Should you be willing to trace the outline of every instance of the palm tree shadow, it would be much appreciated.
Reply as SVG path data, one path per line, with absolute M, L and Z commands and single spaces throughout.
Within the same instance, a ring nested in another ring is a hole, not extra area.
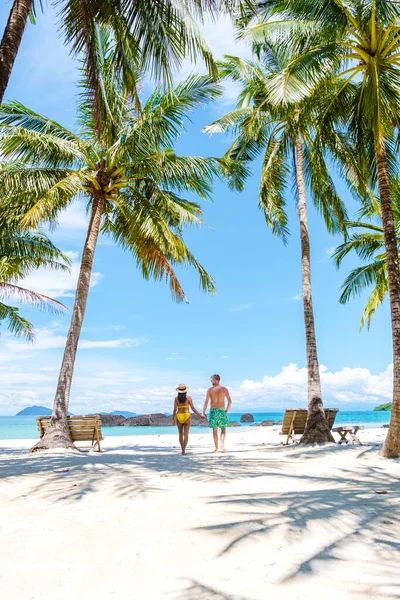
M 348 553 L 356 542 L 362 541 L 364 547 L 374 555 L 374 560 L 368 555 L 367 570 L 356 553 L 350 560 L 367 574 L 362 582 L 348 581 L 348 587 L 352 590 L 350 598 L 375 598 L 381 600 L 400 599 L 400 574 L 398 568 L 400 553 L 400 506 L 397 501 L 400 493 L 400 480 L 378 467 L 364 465 L 357 472 L 357 480 L 350 478 L 351 471 L 341 471 L 340 475 L 329 477 L 304 477 L 313 486 L 302 491 L 256 493 L 209 497 L 208 503 L 221 505 L 225 514 L 231 515 L 230 520 L 201 528 L 229 540 L 221 549 L 219 556 L 224 556 L 243 544 L 252 540 L 259 542 L 274 534 L 287 545 L 288 552 L 307 541 L 310 531 L 319 529 L 321 538 L 316 545 L 309 544 L 306 558 L 294 556 L 291 569 L 276 582 L 282 584 L 292 583 L 300 575 L 309 576 L 322 569 L 328 572 L 334 563 L 348 561 Z M 325 487 L 314 488 L 318 479 Z
M 289 569 L 276 580 L 277 585 L 291 584 L 298 576 L 309 577 L 322 568 L 326 571 L 329 580 L 331 567 L 346 559 L 342 551 L 361 539 L 365 548 L 373 548 L 375 561 L 368 560 L 367 577 L 361 582 L 350 581 L 346 583 L 353 599 L 400 600 L 400 576 L 398 571 L 400 530 L 399 479 L 371 460 L 373 447 L 319 447 L 315 448 L 258 446 L 256 455 L 242 451 L 211 458 L 208 446 L 201 446 L 185 457 L 181 457 L 177 448 L 135 445 L 124 446 L 102 454 L 88 453 L 77 455 L 53 454 L 27 455 L 18 450 L 8 450 L 0 455 L 0 477 L 8 484 L 22 477 L 27 488 L 23 495 L 35 496 L 53 502 L 79 502 L 86 496 L 97 492 L 105 486 L 113 496 L 131 498 L 164 492 L 185 478 L 201 483 L 226 483 L 263 477 L 263 492 L 214 495 L 204 499 L 205 507 L 213 505 L 219 515 L 213 524 L 198 528 L 222 539 L 219 556 L 227 555 L 246 542 L 259 542 L 274 534 L 287 542 L 287 551 L 294 550 Z M 225 600 L 251 600 L 228 595 L 191 579 L 185 595 L 178 596 L 176 600 L 206 599 Z M 315 527 L 321 531 L 321 543 L 308 546 L 305 555 L 296 553 L 296 545 L 304 542 Z M 334 465 L 336 453 L 348 452 L 357 462 L 355 467 L 336 469 Z M 278 491 L 268 483 L 268 476 L 283 482 L 285 491 Z M 312 464 L 322 456 L 329 458 L 323 473 Z M 357 568 L 361 559 L 355 555 L 350 560 Z M 384 581 L 381 586 L 375 585 L 375 581 Z
M 229 595 L 217 589 L 191 579 L 192 580 L 188 580 L 188 585 L 184 590 L 173 596 L 172 600 L 251 600 L 250 598 L 236 595 Z
M 265 456 L 257 460 L 248 457 L 242 452 L 212 456 L 208 446 L 197 448 L 195 453 L 182 457 L 177 448 L 135 445 L 137 446 L 122 446 L 105 453 L 40 454 L 27 455 L 19 450 L 1 451 L 0 462 L 0 479 L 11 481 L 15 478 L 38 475 L 41 479 L 29 488 L 29 495 L 44 493 L 42 487 L 46 486 L 46 497 L 54 501 L 79 501 L 87 495 L 99 490 L 105 482 L 114 489 L 115 495 L 132 497 L 149 494 L 164 489 L 163 483 L 182 477 L 199 482 L 228 482 L 236 479 L 261 477 L 268 473 L 285 473 L 280 460 Z M 160 485 L 155 484 L 154 473 L 160 476 Z

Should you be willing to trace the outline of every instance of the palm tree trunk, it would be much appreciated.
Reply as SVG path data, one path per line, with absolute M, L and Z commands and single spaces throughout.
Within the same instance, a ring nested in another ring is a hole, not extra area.
M 386 254 L 386 259 L 391 315 L 393 351 L 393 396 L 391 418 L 387 436 L 381 452 L 382 456 L 389 458 L 395 458 L 400 456 L 400 276 L 397 241 L 392 207 L 386 148 L 377 148 L 376 157 L 382 221 Z
M 3 101 L 4 94 L 8 84 L 11 73 L 19 48 L 28 18 L 30 12 L 33 4 L 33 0 L 14 0 L 14 1 L 0 45 L 0 105 Z
M 314 315 L 312 299 L 310 251 L 310 245 L 307 218 L 306 194 L 304 178 L 304 159 L 301 139 L 299 137 L 296 142 L 296 178 L 298 197 L 298 213 L 300 225 L 302 274 L 302 292 L 306 340 L 306 346 L 308 377 L 308 413 L 305 431 L 300 441 L 302 443 L 335 442 L 330 431 L 323 408 L 321 387 L 315 330 Z
M 87 236 L 84 247 L 71 322 L 68 334 L 54 402 L 53 410 L 50 424 L 43 437 L 29 452 L 34 452 L 47 449 L 62 448 L 76 449 L 69 437 L 67 425 L 67 418 L 71 385 L 78 343 L 83 323 L 89 290 L 95 250 L 99 233 L 104 202 L 104 195 L 100 193 L 93 200 L 91 217 L 89 223 Z

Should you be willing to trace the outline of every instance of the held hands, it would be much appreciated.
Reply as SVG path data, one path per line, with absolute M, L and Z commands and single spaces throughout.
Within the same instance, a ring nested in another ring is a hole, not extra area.
M 203 412 L 200 416 L 201 420 L 205 420 L 206 418 L 205 414 Z

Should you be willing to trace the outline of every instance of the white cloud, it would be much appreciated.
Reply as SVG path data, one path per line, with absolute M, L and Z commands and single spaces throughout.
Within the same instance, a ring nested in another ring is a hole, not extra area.
M 385 370 L 377 375 L 372 375 L 369 369 L 344 367 L 341 371 L 330 372 L 326 366 L 320 365 L 322 390 L 325 401 L 334 401 L 344 404 L 357 403 L 361 404 L 370 403 L 377 403 L 383 399 L 390 399 L 392 395 L 392 388 L 393 366 L 389 365 Z M 239 392 L 243 402 L 251 406 L 288 407 L 292 404 L 305 404 L 307 399 L 307 371 L 306 367 L 300 368 L 295 364 L 291 363 L 283 368 L 278 374 L 271 376 L 266 376 L 260 381 L 247 379 L 240 385 Z
M 225 360 L 230 358 L 230 356 L 226 355 L 222 356 L 220 356 L 222 357 L 220 358 Z
M 300 293 L 292 297 L 287 298 L 288 301 L 298 301 L 302 300 L 302 294 Z
M 238 305 L 231 308 L 230 307 L 230 312 L 241 312 L 250 310 L 253 306 L 252 304 L 245 304 L 243 305 Z
M 83 349 L 102 348 L 130 348 L 139 346 L 146 343 L 147 339 L 142 337 L 143 338 L 122 338 L 113 340 L 97 341 L 83 340 L 79 342 L 79 348 Z
M 70 297 L 74 296 L 80 269 L 80 263 L 78 259 L 78 252 L 68 251 L 64 253 L 73 261 L 69 272 L 56 271 L 44 269 L 39 269 L 24 279 L 21 284 L 27 288 L 54 298 Z M 95 287 L 104 276 L 101 272 L 93 271 L 90 286 Z
M 77 260 L 79 256 L 79 254 L 78 252 L 69 250 L 70 251 L 66 251 L 64 254 L 73 262 Z
M 4 345 L 8 351 L 18 354 L 31 354 L 32 352 L 63 348 L 66 342 L 66 335 L 59 335 L 52 330 L 48 329 L 36 329 L 35 334 L 35 341 L 33 345 L 29 345 L 25 342 L 21 340 L 10 341 Z M 108 348 L 134 348 L 148 341 L 145 337 L 135 338 L 128 337 L 110 340 L 80 340 L 78 348 L 83 349 Z
M 83 353 L 76 366 L 70 410 L 76 414 L 83 414 L 96 411 L 129 410 L 139 413 L 171 411 L 178 375 L 171 371 L 154 371 L 130 368 L 131 359 L 127 353 L 113 362 L 113 357 L 105 348 L 104 353 Z M 281 411 L 288 407 L 298 406 L 305 407 L 307 402 L 307 370 L 292 363 L 281 369 L 279 373 L 265 376 L 260 380 L 246 379 L 241 384 L 233 385 L 227 381 L 235 407 L 242 409 L 259 409 L 266 408 Z M 392 365 L 381 372 L 373 375 L 368 369 L 346 367 L 337 372 L 329 371 L 326 366 L 321 366 L 322 389 L 325 406 L 363 409 L 391 399 L 392 383 Z M 14 414 L 26 405 L 37 404 L 51 407 L 58 376 L 58 368 L 44 371 L 34 365 L 33 360 L 40 355 L 32 355 L 32 359 L 6 370 L 0 369 L 0 414 Z M 197 407 L 203 402 L 206 391 L 199 383 L 198 375 L 187 373 L 192 395 Z M 60 354 L 50 353 L 45 358 L 52 366 L 60 363 Z M 117 368 L 125 359 L 123 370 Z
M 65 229 L 87 229 L 88 223 L 88 217 L 85 211 L 83 204 L 78 202 L 73 202 L 61 213 L 58 219 L 58 225 Z

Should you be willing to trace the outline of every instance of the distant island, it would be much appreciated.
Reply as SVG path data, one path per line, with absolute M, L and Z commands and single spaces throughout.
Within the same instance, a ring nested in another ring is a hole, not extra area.
M 28 407 L 18 412 L 15 416 L 51 416 L 52 412 L 53 411 L 49 408 L 41 406 L 34 405 L 29 407 Z M 74 416 L 70 413 L 68 413 L 69 416 Z
M 108 414 L 115 415 L 120 415 L 126 418 L 135 417 L 138 415 L 136 413 L 122 410 L 115 410 L 109 413 L 103 412 L 99 413 L 104 415 Z
M 26 408 L 17 413 L 16 416 L 49 416 L 52 414 L 52 410 L 46 407 L 34 405 Z
M 384 403 L 386 404 L 382 404 L 374 408 L 374 411 L 391 411 L 392 409 L 392 403 Z

